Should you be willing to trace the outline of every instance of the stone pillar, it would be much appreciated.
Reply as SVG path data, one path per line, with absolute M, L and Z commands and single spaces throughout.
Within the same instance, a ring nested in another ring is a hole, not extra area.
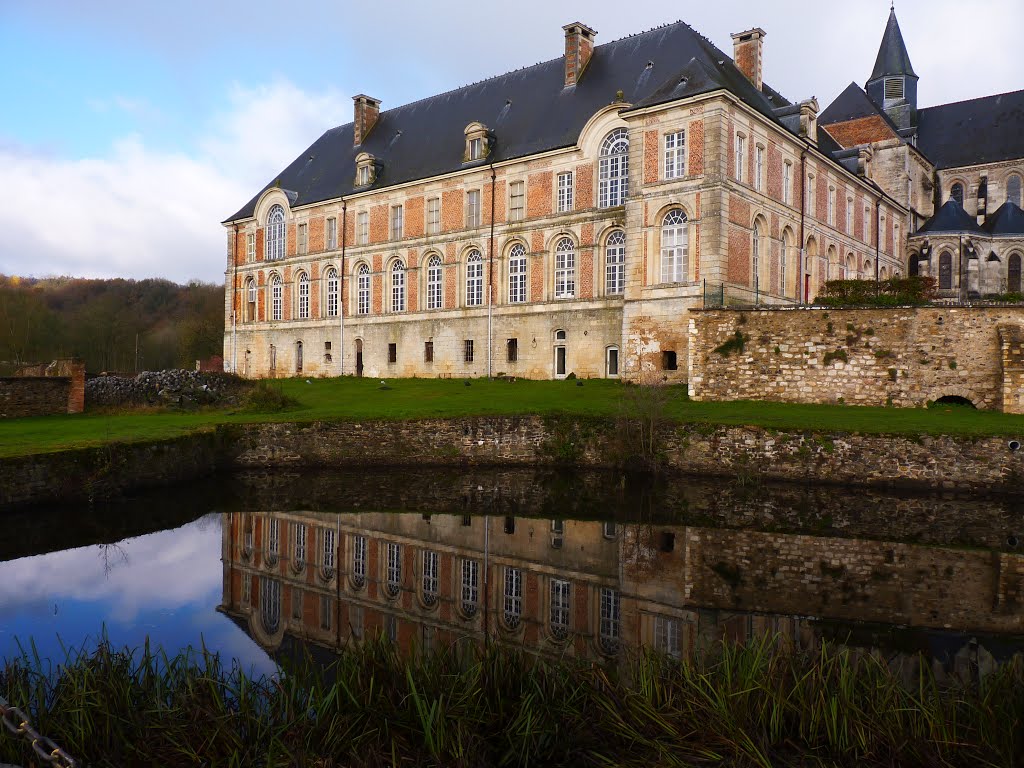
M 78 414 L 84 412 L 85 402 L 85 362 L 79 359 L 75 359 L 70 362 L 69 370 L 70 384 L 67 412 L 70 414 Z
M 997 329 L 1000 345 L 1002 384 L 1001 390 L 1002 396 L 1002 409 L 1004 413 L 1024 414 L 1024 336 L 1019 325 L 998 325 Z

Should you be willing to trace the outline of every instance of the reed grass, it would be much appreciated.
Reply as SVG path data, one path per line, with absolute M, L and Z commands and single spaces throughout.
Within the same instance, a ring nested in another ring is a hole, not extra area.
M 118 651 L 103 641 L 93 651 L 73 653 L 53 672 L 29 652 L 7 662 L 0 676 L 0 694 L 29 710 L 39 729 L 87 764 L 99 766 L 205 765 L 228 766 L 675 766 L 1011 766 L 1024 751 L 1024 669 L 1016 659 L 974 685 L 939 686 L 924 663 L 915 685 L 907 685 L 881 657 L 827 645 L 814 652 L 789 652 L 769 639 L 740 646 L 722 645 L 715 653 L 684 663 L 649 653 L 627 655 L 615 666 L 572 659 L 548 660 L 506 648 L 452 649 L 406 657 L 384 640 L 345 650 L 326 668 L 306 658 L 287 663 L 277 675 L 254 678 L 203 649 L 170 656 L 149 647 Z M 26 758 L 22 742 L 0 733 L 0 762 Z

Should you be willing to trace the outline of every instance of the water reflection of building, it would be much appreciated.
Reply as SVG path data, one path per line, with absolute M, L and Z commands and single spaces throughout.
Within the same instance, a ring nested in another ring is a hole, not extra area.
M 1019 603 L 1024 583 L 1024 556 L 1002 553 L 741 530 L 529 518 L 385 513 L 331 514 L 281 512 L 224 514 L 224 611 L 248 625 L 249 632 L 267 650 L 277 649 L 286 635 L 337 647 L 382 633 L 406 650 L 490 638 L 543 653 L 599 657 L 613 655 L 623 646 L 651 647 L 680 656 L 723 638 L 739 641 L 770 632 L 798 648 L 813 645 L 827 628 L 827 621 L 869 622 L 965 633 L 960 643 L 978 664 L 979 651 L 968 642 L 971 633 L 1014 634 L 1024 633 L 1024 613 Z

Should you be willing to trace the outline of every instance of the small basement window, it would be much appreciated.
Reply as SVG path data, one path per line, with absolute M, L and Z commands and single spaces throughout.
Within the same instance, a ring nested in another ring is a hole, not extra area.
M 662 370 L 677 370 L 677 353 L 674 351 L 662 351 Z

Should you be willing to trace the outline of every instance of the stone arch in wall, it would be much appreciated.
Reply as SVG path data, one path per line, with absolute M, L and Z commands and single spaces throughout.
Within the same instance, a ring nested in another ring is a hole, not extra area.
M 966 402 L 975 407 L 984 402 L 984 398 L 981 393 L 975 391 L 968 387 L 956 384 L 949 385 L 938 385 L 932 388 L 926 395 L 925 400 L 932 402 Z

